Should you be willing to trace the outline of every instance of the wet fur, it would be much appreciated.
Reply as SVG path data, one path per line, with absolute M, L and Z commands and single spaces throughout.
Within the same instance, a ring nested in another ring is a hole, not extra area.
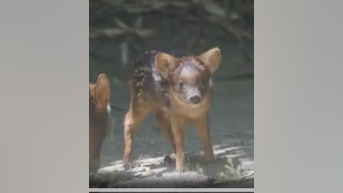
M 211 75 L 218 69 L 221 59 L 221 54 L 219 48 L 213 48 L 198 56 L 193 56 L 185 54 L 176 54 L 172 52 L 148 51 L 142 54 L 136 61 L 134 67 L 134 71 L 129 81 L 131 93 L 130 107 L 125 116 L 124 125 L 124 150 L 123 161 L 126 168 L 131 168 L 134 135 L 140 125 L 150 113 L 155 113 L 157 124 L 160 130 L 165 136 L 176 154 L 176 170 L 183 171 L 185 166 L 184 147 L 184 130 L 187 124 L 191 123 L 195 125 L 199 133 L 202 140 L 205 158 L 209 161 L 213 160 L 214 156 L 210 140 L 209 123 L 209 118 L 208 114 L 210 107 L 212 91 L 212 87 Z M 200 101 L 194 104 L 190 102 L 193 95 L 200 96 Z M 180 86 L 180 82 L 184 82 L 184 86 Z
M 99 74 L 98 78 L 96 83 L 90 83 L 89 86 L 89 168 L 90 172 L 95 173 L 98 171 L 100 163 L 100 155 L 103 141 L 106 135 L 108 123 L 109 115 L 111 109 L 109 104 L 110 96 L 110 83 L 108 77 L 104 74 Z

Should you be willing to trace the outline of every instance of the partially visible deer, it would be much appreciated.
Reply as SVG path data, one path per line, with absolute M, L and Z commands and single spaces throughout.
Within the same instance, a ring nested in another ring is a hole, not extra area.
M 97 82 L 89 84 L 89 169 L 91 173 L 95 173 L 98 171 L 100 164 L 100 155 L 103 142 L 107 132 L 107 128 L 109 120 L 109 114 L 111 109 L 109 104 L 110 98 L 110 92 L 111 88 L 109 78 L 104 74 L 100 74 L 98 77 Z

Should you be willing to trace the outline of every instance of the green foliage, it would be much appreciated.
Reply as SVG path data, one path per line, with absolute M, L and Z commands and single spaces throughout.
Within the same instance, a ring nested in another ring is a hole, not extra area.
M 142 14 L 146 13 L 173 14 L 180 16 L 186 20 L 192 21 L 197 20 L 202 20 L 214 23 L 235 36 L 240 39 L 243 37 L 253 39 L 253 35 L 241 29 L 238 25 L 233 24 L 241 19 L 242 19 L 244 14 L 254 14 L 254 0 L 181 0 L 112 0 L 90 0 L 90 15 L 94 14 L 97 15 L 112 13 L 108 15 L 127 14 L 133 15 L 137 18 L 134 24 L 128 24 L 117 17 L 106 17 L 107 28 L 90 26 L 89 33 L 89 38 L 106 37 L 123 37 L 127 38 L 133 36 L 141 38 L 145 38 L 153 36 L 156 32 L 152 29 L 147 29 L 142 26 Z
M 189 157 L 189 161 L 187 167 L 191 170 L 196 171 L 202 174 L 204 174 L 208 176 L 214 176 L 218 178 L 218 180 L 235 180 L 245 178 L 251 176 L 251 171 L 246 171 L 239 166 L 240 165 L 235 164 L 232 158 L 224 158 L 226 157 L 218 158 L 210 163 L 205 163 L 202 158 L 201 156 L 191 156 L 193 157 Z

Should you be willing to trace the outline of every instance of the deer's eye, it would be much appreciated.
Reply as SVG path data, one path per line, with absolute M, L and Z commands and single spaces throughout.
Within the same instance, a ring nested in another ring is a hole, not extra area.
M 184 87 L 184 83 L 183 82 L 179 82 L 178 84 L 179 88 L 183 89 L 182 88 Z
M 206 81 L 204 80 L 202 81 L 201 82 L 201 86 L 206 86 Z

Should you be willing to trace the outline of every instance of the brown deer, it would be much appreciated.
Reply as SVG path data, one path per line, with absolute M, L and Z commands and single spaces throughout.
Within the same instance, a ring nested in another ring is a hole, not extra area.
M 99 74 L 98 78 L 96 83 L 90 83 L 89 86 L 89 168 L 91 173 L 95 173 L 98 171 L 100 164 L 100 155 L 103 142 L 106 135 L 110 110 L 111 109 L 109 104 L 110 98 L 110 92 L 111 88 L 109 78 L 104 74 Z
M 218 69 L 221 61 L 221 53 L 219 48 L 212 48 L 202 54 L 197 56 L 189 55 L 177 55 L 172 52 L 148 51 L 142 54 L 136 61 L 134 67 L 134 71 L 131 76 L 129 82 L 131 94 L 130 106 L 128 111 L 125 116 L 124 125 L 124 151 L 123 160 L 125 168 L 128 169 L 132 167 L 133 138 L 135 133 L 144 119 L 151 113 L 155 113 L 159 129 L 165 136 L 171 145 L 176 154 L 176 165 L 175 167 L 178 172 L 183 172 L 185 168 L 184 141 L 185 136 L 184 130 L 188 122 L 195 125 L 198 130 L 203 144 L 204 156 L 208 162 L 213 160 L 214 156 L 210 139 L 209 122 L 209 112 L 213 85 L 211 79 L 212 74 Z

